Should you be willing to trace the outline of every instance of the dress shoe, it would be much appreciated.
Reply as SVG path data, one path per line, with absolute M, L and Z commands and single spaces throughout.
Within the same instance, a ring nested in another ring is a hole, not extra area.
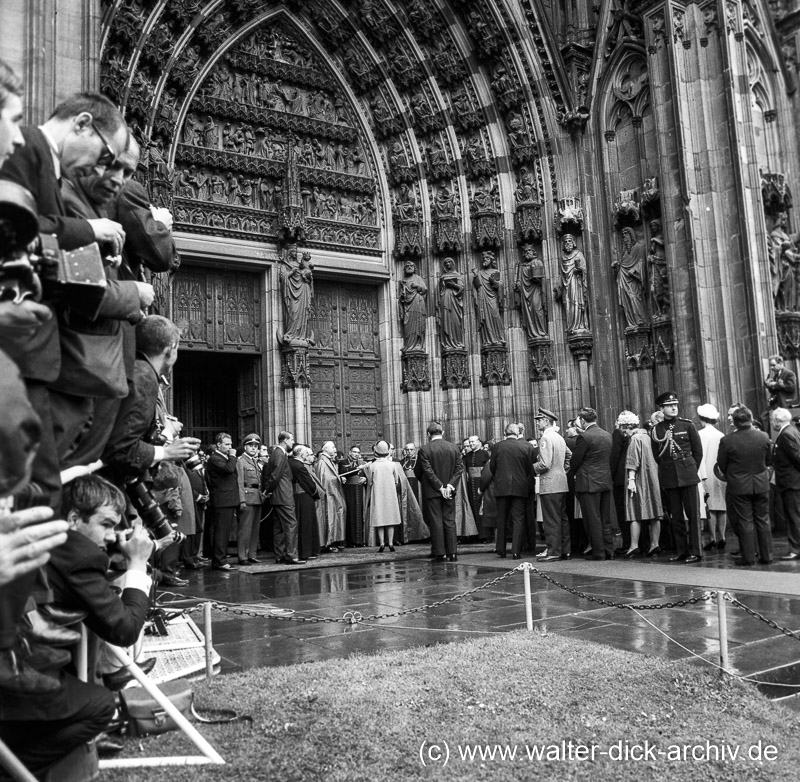
M 521 555 L 517 553 L 513 553 L 515 554 L 512 554 L 512 559 L 515 560 L 519 560 L 521 559 Z
M 124 743 L 120 740 L 111 736 L 107 733 L 101 733 L 95 740 L 95 747 L 99 756 L 105 757 L 117 754 L 124 748 Z
M 385 547 L 384 545 L 381 545 L 378 550 L 378 553 L 384 553 Z
M 447 555 L 447 561 L 450 562 L 457 562 L 458 558 L 456 554 L 450 554 L 452 555 Z
M 628 559 L 641 556 L 641 550 L 637 547 L 627 551 L 623 553 L 624 558 Z
M 536 555 L 536 559 L 544 558 L 548 556 L 548 549 L 546 548 Z
M 592 548 L 591 545 L 588 545 L 583 551 L 582 553 L 585 555 L 589 554 L 592 552 Z
M 81 622 L 88 616 L 87 612 L 79 610 L 68 610 L 51 604 L 47 604 L 39 607 L 39 612 L 58 625 L 67 626 Z
M 160 582 L 159 586 L 176 587 L 182 587 L 188 585 L 189 581 L 176 576 L 167 575 L 163 575 Z
M 752 566 L 756 563 L 753 562 L 744 560 L 743 558 L 736 558 L 733 563 L 737 566 L 748 566 L 746 567 Z
M 110 673 L 102 675 L 103 682 L 106 688 L 114 692 L 121 690 L 127 683 L 133 680 L 133 675 L 126 667 Z M 144 674 L 149 674 L 155 666 L 157 658 L 153 657 L 136 664 Z
M 245 558 L 243 559 L 238 559 L 238 565 L 241 566 L 246 566 L 249 564 L 247 559 Z
M 570 554 L 562 554 L 559 558 L 559 559 L 564 561 L 568 561 L 572 559 L 572 555 Z
M 283 564 L 287 561 L 285 559 L 281 557 L 282 558 L 276 558 L 275 560 L 275 564 L 278 565 Z
M 21 630 L 28 640 L 52 646 L 70 646 L 80 641 L 81 636 L 79 632 L 57 624 L 51 620 L 46 618 L 35 609 L 25 615 L 21 623 Z
M 261 562 L 262 561 L 255 557 L 248 557 L 246 561 L 247 561 L 248 564 L 260 564 Z
M 654 546 L 656 547 L 650 549 L 647 553 L 646 556 L 648 557 L 652 557 L 657 555 L 661 553 L 662 550 L 661 550 L 660 546 Z
M 584 556 L 584 559 L 590 561 L 605 561 L 605 555 L 595 555 L 590 553 Z
M 703 550 L 706 551 L 713 550 L 717 548 L 717 542 L 712 540 L 703 546 Z
M 395 549 L 394 545 L 390 545 L 388 546 L 389 552 L 395 553 L 396 550 Z
M 726 545 L 726 541 L 724 539 L 717 542 L 717 549 L 720 550 L 724 550 Z
M 212 565 L 212 570 L 225 571 L 231 571 L 235 569 L 228 563 L 225 563 L 220 565 Z
M 681 554 L 669 558 L 669 562 L 673 563 L 684 562 L 687 560 L 688 556 L 687 554 Z
M 735 550 L 737 551 L 732 551 L 730 552 L 731 556 L 735 557 L 741 555 L 741 551 L 739 550 Z
M 2 649 L 0 653 L 0 692 L 12 693 L 22 695 L 42 695 L 55 693 L 61 689 L 60 681 L 56 678 L 40 673 L 24 661 L 12 649 Z
M 791 552 L 787 554 L 780 557 L 780 561 L 791 561 L 800 560 L 800 554 L 795 553 Z
M 445 555 L 436 555 L 433 560 L 435 563 L 446 562 Z
M 764 559 L 759 559 L 759 564 L 766 565 L 771 565 L 773 562 L 772 558 L 768 560 Z
M 307 563 L 307 560 L 298 558 L 287 558 L 284 560 L 284 564 L 295 565 L 303 565 Z
M 549 562 L 558 561 L 562 559 L 562 557 L 557 555 L 549 555 L 545 557 L 537 557 L 537 562 Z
M 703 557 L 696 555 L 689 555 L 685 560 L 685 564 L 690 564 L 699 563 L 703 561 Z
M 183 567 L 190 570 L 197 570 L 202 569 L 208 566 L 208 563 L 204 562 L 188 560 L 183 563 Z
M 59 670 L 72 661 L 72 655 L 65 649 L 58 648 L 41 644 L 25 642 L 22 652 L 26 663 L 38 672 L 54 670 Z

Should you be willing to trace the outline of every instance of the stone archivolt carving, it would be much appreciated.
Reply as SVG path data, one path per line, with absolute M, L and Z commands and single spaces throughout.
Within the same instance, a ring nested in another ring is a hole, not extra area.
M 635 224 L 641 222 L 640 211 L 640 203 L 638 189 L 620 190 L 620 192 L 612 210 L 612 218 L 616 227 Z
M 609 56 L 622 44 L 629 41 L 637 41 L 643 39 L 643 32 L 640 14 L 633 8 L 634 0 L 614 0 L 611 15 L 611 20 L 606 37 L 605 56 Z
M 409 101 L 410 114 L 414 125 L 423 133 L 427 133 L 431 131 L 441 129 L 443 126 L 442 118 L 435 107 L 435 103 L 426 93 L 421 87 L 420 89 L 411 94 Z
M 475 43 L 479 54 L 484 59 L 492 59 L 498 55 L 500 51 L 502 43 L 496 29 L 477 9 L 470 10 L 466 17 L 467 28 L 471 37 Z
M 394 198 L 393 209 L 393 221 L 395 232 L 395 253 L 398 257 L 407 255 L 414 256 L 421 256 L 423 251 L 423 234 L 418 205 L 415 191 L 408 184 L 404 183 L 400 186 L 398 193 Z
M 393 184 L 410 183 L 416 180 L 417 174 L 415 166 L 410 165 L 408 155 L 400 139 L 393 142 L 388 151 L 388 161 L 390 178 Z
M 575 237 L 571 234 L 564 234 L 561 239 L 562 247 L 560 268 L 561 284 L 560 288 L 554 288 L 554 294 L 564 305 L 566 331 L 568 336 L 588 332 L 589 326 L 587 290 L 587 265 L 585 256 L 578 248 Z
M 439 279 L 438 286 L 438 294 L 436 307 L 439 336 L 443 354 L 452 351 L 465 351 L 464 332 L 464 291 L 465 287 L 463 277 L 457 270 L 454 259 L 448 257 L 443 260 L 443 272 Z
M 447 86 L 463 80 L 466 74 L 463 64 L 454 56 L 455 44 L 451 37 L 447 36 L 436 39 L 430 53 L 430 57 L 436 69 L 438 80 L 442 85 Z
M 313 267 L 310 254 L 304 251 L 298 261 L 297 245 L 290 243 L 280 258 L 279 277 L 283 302 L 283 332 L 277 335 L 279 344 L 285 348 L 306 348 L 310 345 L 314 345 L 314 336 L 309 326 L 309 317 L 313 295 Z
M 612 265 L 616 275 L 618 298 L 619 304 L 623 311 L 626 328 L 631 329 L 637 329 L 647 325 L 644 296 L 645 284 L 645 249 L 643 240 L 639 238 L 633 228 L 627 227 L 622 230 L 621 238 L 622 247 L 619 259 L 614 261 Z
M 485 120 L 471 86 L 462 84 L 450 94 L 451 112 L 451 119 L 454 125 L 463 132 L 467 132 L 472 129 L 480 127 L 484 124 Z
M 535 146 L 532 141 L 532 137 L 527 128 L 526 121 L 523 114 L 516 111 L 510 111 L 506 118 L 506 124 L 508 141 L 512 151 L 512 157 L 515 163 L 519 163 L 523 164 L 531 162 L 536 159 L 536 151 Z
M 444 179 L 454 176 L 455 170 L 454 164 L 450 159 L 445 145 L 438 134 L 430 139 L 429 143 L 425 146 L 426 168 L 429 178 L 436 179 Z
M 471 177 L 490 176 L 496 172 L 496 165 L 494 160 L 487 158 L 480 134 L 476 132 L 474 135 L 460 139 L 462 158 L 467 172 Z
M 481 268 L 472 270 L 473 299 L 475 305 L 482 347 L 506 347 L 505 326 L 503 320 L 503 313 L 505 306 L 505 296 L 500 272 L 498 268 L 495 253 L 491 251 L 483 251 Z
M 510 75 L 509 70 L 505 63 L 501 59 L 494 67 L 492 71 L 491 84 L 492 89 L 502 107 L 507 110 L 519 106 L 522 100 L 522 91 L 519 86 L 518 80 Z
M 410 352 L 424 353 L 424 347 L 427 319 L 427 305 L 428 289 L 426 283 L 418 273 L 416 263 L 407 260 L 404 265 L 404 278 L 398 282 L 398 303 L 400 322 L 404 340 L 403 353 Z
M 500 212 L 499 195 L 496 181 L 490 184 L 485 178 L 481 178 L 474 188 L 470 202 L 470 210 L 472 218 L 472 226 L 473 242 L 477 248 L 490 248 L 499 247 L 502 243 L 502 216 Z
M 514 288 L 515 304 L 520 311 L 522 324 L 529 342 L 544 339 L 549 339 L 547 319 L 546 285 L 544 264 L 538 256 L 535 247 L 531 244 L 526 244 L 522 250 L 522 258 L 516 268 Z
M 426 0 L 411 0 L 406 6 L 406 13 L 409 21 L 413 27 L 415 37 L 419 37 L 424 39 L 437 37 L 444 29 L 444 23 L 441 17 L 434 7 Z
M 437 252 L 460 252 L 463 248 L 462 233 L 460 215 L 460 208 L 453 184 L 443 180 L 436 189 L 432 202 L 432 217 L 435 248 Z

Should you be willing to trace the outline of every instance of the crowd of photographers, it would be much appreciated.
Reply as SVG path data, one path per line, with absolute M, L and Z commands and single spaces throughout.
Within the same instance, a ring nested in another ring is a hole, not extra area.
M 150 275 L 174 272 L 179 261 L 171 233 L 170 211 L 152 206 L 145 190 L 134 178 L 141 152 L 118 109 L 102 95 L 82 92 L 60 103 L 42 126 L 23 127 L 22 80 L 0 59 L 0 461 L 0 739 L 37 778 L 69 778 L 60 768 L 81 753 L 93 753 L 98 740 L 108 749 L 115 748 L 107 733 L 117 714 L 116 690 L 128 680 L 116 650 L 136 651 L 151 604 L 153 577 L 179 559 L 181 540 L 153 492 L 154 484 L 169 489 L 200 446 L 195 438 L 181 437 L 163 403 L 164 379 L 177 359 L 180 332 L 169 319 L 147 313 L 155 298 Z M 89 629 L 88 682 L 79 679 L 73 654 L 81 621 Z M 145 670 L 155 662 L 138 660 Z

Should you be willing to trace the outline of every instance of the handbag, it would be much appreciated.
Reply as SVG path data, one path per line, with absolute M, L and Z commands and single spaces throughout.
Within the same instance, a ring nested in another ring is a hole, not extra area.
M 129 727 L 130 735 L 137 736 L 159 734 L 177 729 L 177 724 L 143 687 L 130 687 L 120 691 L 121 706 Z M 183 679 L 164 683 L 158 687 L 187 719 L 191 719 L 194 694 L 190 682 Z

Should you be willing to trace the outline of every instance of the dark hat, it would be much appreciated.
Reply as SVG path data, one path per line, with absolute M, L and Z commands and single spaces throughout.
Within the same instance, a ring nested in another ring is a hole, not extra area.
M 554 413 L 547 409 L 540 407 L 539 406 L 537 414 L 533 417 L 536 419 L 541 419 L 546 418 L 551 420 L 556 423 L 557 417 Z
M 260 436 L 254 433 L 250 433 L 244 438 L 243 445 L 246 445 L 254 442 L 260 445 L 261 444 L 261 440 Z
M 666 405 L 675 403 L 676 404 L 680 402 L 677 396 L 674 391 L 667 391 L 658 396 L 655 401 L 657 405 L 662 407 Z

